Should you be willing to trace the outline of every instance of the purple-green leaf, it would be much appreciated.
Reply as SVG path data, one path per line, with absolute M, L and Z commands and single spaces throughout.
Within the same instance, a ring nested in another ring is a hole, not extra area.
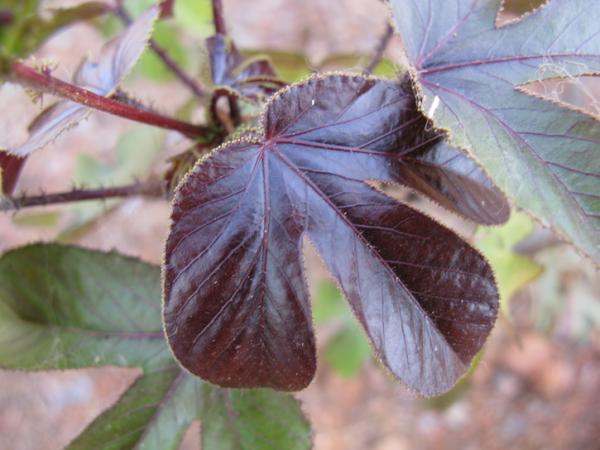
M 571 78 L 600 72 L 600 10 L 595 0 L 554 0 L 518 21 L 500 27 L 495 23 L 502 0 L 391 0 L 396 26 L 401 35 L 414 78 L 421 91 L 423 108 L 438 126 L 450 130 L 451 142 L 472 152 L 499 186 L 522 208 L 532 213 L 598 262 L 600 258 L 600 123 L 589 115 L 527 94 L 522 87 L 529 82 L 559 77 Z
M 450 389 L 467 368 L 494 325 L 499 301 L 491 269 L 481 255 L 455 234 L 419 212 L 401 204 L 368 185 L 367 180 L 414 182 L 407 174 L 411 165 L 427 154 L 427 162 L 438 171 L 448 171 L 449 162 L 434 155 L 443 136 L 430 130 L 426 119 L 418 112 L 412 90 L 406 85 L 363 76 L 334 75 L 314 78 L 277 94 L 266 106 L 261 137 L 233 142 L 207 156 L 179 186 L 174 199 L 171 232 L 167 242 L 164 272 L 164 323 L 172 351 L 185 368 L 211 382 L 228 387 L 268 387 L 291 391 L 303 388 L 312 380 L 316 364 L 310 307 L 302 266 L 302 237 L 307 236 L 312 241 L 341 288 L 383 363 L 403 382 L 423 395 L 435 395 Z M 479 196 L 479 174 L 464 189 L 476 186 L 468 195 Z M 464 199 L 447 194 L 448 204 L 461 205 Z M 431 181 L 431 189 L 444 195 Z M 461 170 L 467 180 L 471 172 Z
M 125 32 L 104 46 L 98 59 L 94 62 L 85 59 L 80 65 L 73 77 L 73 83 L 101 96 L 110 96 L 129 73 L 135 65 L 144 51 L 159 12 L 157 7 L 152 7 L 135 21 Z M 9 149 L 10 153 L 19 156 L 25 156 L 49 144 L 65 131 L 75 126 L 90 114 L 90 109 L 81 104 L 66 100 L 62 100 L 42 112 L 33 122 L 29 128 L 30 135 L 25 143 L 15 148 Z

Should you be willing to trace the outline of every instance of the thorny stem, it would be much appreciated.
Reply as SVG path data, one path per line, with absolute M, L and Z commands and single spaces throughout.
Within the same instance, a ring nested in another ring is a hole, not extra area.
M 12 197 L 10 196 L 0 197 L 0 212 L 5 212 L 22 209 L 22 208 L 75 202 L 89 200 L 106 200 L 112 198 L 121 198 L 133 196 L 160 197 L 164 195 L 164 191 L 162 182 L 155 180 L 151 181 L 115 187 L 92 189 L 74 189 L 70 191 L 32 196 L 26 196 Z
M 216 34 L 220 34 L 224 35 L 227 34 L 225 24 L 222 4 L 222 0 L 212 0 L 213 18 L 215 29 Z
M 207 94 L 199 84 L 184 72 L 182 68 L 174 61 L 162 47 L 160 47 L 154 39 L 149 39 L 149 46 L 171 72 L 185 85 L 197 97 L 202 98 L 206 96 Z M 117 16 L 121 19 L 123 23 L 127 25 L 131 24 L 132 20 L 125 8 L 123 7 L 122 2 L 119 2 L 114 11 Z
M 368 75 L 372 74 L 372 73 L 380 62 L 387 47 L 393 35 L 394 30 L 392 25 L 388 24 L 386 29 L 383 35 L 382 35 L 371 60 L 364 70 L 362 74 Z
M 177 131 L 191 138 L 207 135 L 208 130 L 204 127 L 195 125 L 145 110 L 139 109 L 119 101 L 98 95 L 92 92 L 56 78 L 46 73 L 41 73 L 21 63 L 17 62 L 12 65 L 12 71 L 15 81 L 46 93 L 56 95 L 92 108 L 135 121 L 162 128 Z

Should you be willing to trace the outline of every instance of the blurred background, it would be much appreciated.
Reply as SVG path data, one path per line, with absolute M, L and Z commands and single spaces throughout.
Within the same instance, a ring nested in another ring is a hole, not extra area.
M 315 430 L 315 450 L 494 449 L 600 450 L 600 274 L 591 263 L 518 211 L 506 226 L 480 230 L 411 193 L 387 185 L 386 192 L 435 216 L 479 247 L 492 261 L 502 292 L 502 315 L 470 373 L 447 395 L 434 399 L 420 399 L 392 379 L 371 356 L 370 348 L 312 248 L 305 246 L 320 355 L 317 376 L 309 388 L 298 394 Z M 315 69 L 360 69 L 367 64 L 387 26 L 387 8 L 378 0 L 223 0 L 228 27 L 237 46 L 250 53 L 266 51 L 287 80 L 301 79 Z M 72 187 L 122 184 L 164 172 L 166 158 L 185 149 L 190 143 L 177 134 L 159 131 L 94 112 L 89 119 L 29 158 L 18 189 L 34 194 L 64 190 Z M 46 373 L 0 372 L 0 450 L 59 450 L 97 415 L 114 402 L 137 375 L 137 371 L 107 368 Z M 0 215 L 0 252 L 34 241 L 59 240 L 99 249 L 114 249 L 159 264 L 168 230 L 169 205 L 165 201 L 133 198 L 127 200 L 44 208 Z M 203 38 L 212 32 L 209 0 L 176 0 L 175 17 L 159 25 L 154 36 L 189 73 L 207 73 Z M 165 114 L 202 118 L 203 112 L 188 102 L 188 91 L 172 79 L 156 58 L 147 54 L 126 83 L 126 91 Z M 54 36 L 35 56 L 58 63 L 53 75 L 68 80 L 83 57 L 96 54 L 104 42 L 120 29 L 117 21 L 103 19 L 91 24 L 76 25 Z M 27 124 L 41 110 L 20 87 L 8 84 L 0 87 L 0 147 L 18 144 L 27 137 Z M 600 84 L 591 77 L 531 86 L 538 93 L 599 113 Z M 402 61 L 399 39 L 392 39 L 378 73 L 392 77 Z M 503 23 L 544 2 L 537 0 L 511 0 L 499 21 Z M 199 448 L 197 424 L 187 433 L 182 449 Z M 132 13 L 140 13 L 151 1 L 127 1 Z M 79 2 L 47 1 L 48 7 Z M 44 96 L 46 106 L 53 100 Z

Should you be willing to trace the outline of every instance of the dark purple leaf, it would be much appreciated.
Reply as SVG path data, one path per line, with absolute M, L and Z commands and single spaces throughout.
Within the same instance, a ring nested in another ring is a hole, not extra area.
M 9 154 L 3 150 L 0 150 L 0 193 L 8 195 L 12 194 L 18 180 L 20 174 L 25 163 L 26 158 L 23 158 Z
M 417 190 L 424 193 L 444 207 L 460 214 L 480 224 L 489 225 L 504 223 L 510 217 L 510 207 L 505 197 L 493 184 L 477 163 L 464 153 L 449 145 L 445 140 L 434 146 L 408 154 L 401 162 L 395 165 L 395 175 L 400 182 Z
M 382 361 L 400 380 L 423 395 L 434 395 L 448 390 L 464 372 L 491 330 L 496 317 L 498 298 L 493 276 L 485 258 L 455 234 L 419 212 L 401 204 L 366 184 L 365 180 L 399 181 L 397 167 L 407 157 L 412 163 L 442 139 L 425 129 L 426 121 L 416 110 L 413 93 L 397 83 L 358 76 L 315 77 L 274 97 L 265 108 L 263 137 L 233 142 L 209 155 L 194 169 L 176 191 L 164 270 L 164 320 L 168 339 L 176 357 L 190 371 L 214 383 L 229 387 L 270 387 L 283 390 L 302 389 L 312 380 L 316 363 L 310 310 L 302 263 L 302 236 L 309 236 L 339 284 Z
M 562 236 L 567 238 L 598 263 L 600 259 L 600 122 L 590 114 L 528 94 L 526 87 L 530 82 L 556 79 L 574 80 L 579 76 L 600 74 L 600 11 L 597 0 L 555 0 L 530 2 L 532 6 L 544 5 L 507 25 L 499 26 L 497 19 L 504 0 L 390 0 L 396 28 L 401 35 L 411 73 L 422 97 L 422 106 L 435 125 L 449 131 L 451 143 L 469 151 L 481 162 L 496 184 L 521 208 L 531 213 Z
M 276 90 L 268 80 L 276 81 L 276 73 L 270 61 L 259 57 L 246 60 L 231 41 L 225 36 L 218 34 L 207 39 L 207 45 L 211 67 L 212 80 L 215 85 L 228 86 L 238 91 L 243 95 L 251 97 L 261 94 L 272 95 Z

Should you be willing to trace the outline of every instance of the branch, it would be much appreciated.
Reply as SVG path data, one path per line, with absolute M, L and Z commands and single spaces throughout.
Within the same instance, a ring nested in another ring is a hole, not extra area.
M 114 115 L 161 128 L 177 131 L 191 138 L 207 135 L 208 129 L 204 127 L 195 125 L 145 110 L 139 109 L 116 100 L 98 95 L 92 92 L 56 78 L 47 73 L 41 73 L 21 63 L 17 62 L 12 65 L 12 70 L 15 81 L 46 93 L 59 96 L 91 108 L 106 112 Z
M 386 29 L 384 33 L 381 37 L 379 42 L 375 49 L 375 52 L 370 62 L 366 67 L 363 72 L 363 74 L 368 75 L 372 74 L 372 73 L 380 62 L 387 47 L 393 35 L 394 31 L 392 24 L 388 24 Z
M 194 95 L 200 98 L 204 98 L 207 94 L 199 84 L 184 72 L 182 68 L 174 61 L 162 47 L 160 47 L 154 39 L 149 39 L 149 46 L 162 61 L 169 70 L 185 85 L 190 89 Z M 120 2 L 114 9 L 115 14 L 121 19 L 123 23 L 127 25 L 131 24 L 132 20 L 128 13 L 122 4 Z
M 216 34 L 220 34 L 225 35 L 227 34 L 226 29 L 223 12 L 222 1 L 220 0 L 212 0 L 213 18 L 215 29 Z
M 44 206 L 90 200 L 106 200 L 112 198 L 121 198 L 133 196 L 160 197 L 164 196 L 164 191 L 162 182 L 154 180 L 143 183 L 136 183 L 124 186 L 93 189 L 75 189 L 65 192 L 48 194 L 44 195 L 11 197 L 12 196 L 0 197 L 0 212 L 5 212 L 22 209 L 27 207 Z

